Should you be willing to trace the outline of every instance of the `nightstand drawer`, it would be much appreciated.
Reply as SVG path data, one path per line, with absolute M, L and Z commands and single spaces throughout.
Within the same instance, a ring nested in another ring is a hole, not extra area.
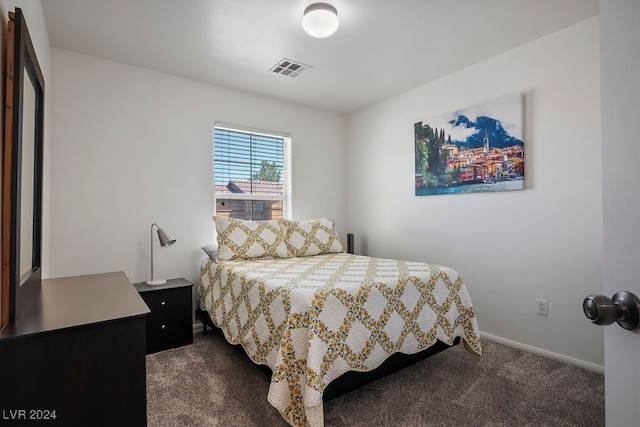
M 157 287 L 145 287 L 139 284 L 134 285 L 151 311 L 146 320 L 146 334 L 147 354 L 171 348 L 179 347 L 193 342 L 192 284 L 182 279 L 172 279 L 165 285 Z
M 185 327 L 176 323 L 166 323 L 148 322 L 146 326 L 147 342 L 147 354 L 152 353 L 170 348 L 174 348 L 193 343 L 192 342 L 192 328 L 190 328 L 187 334 Z
M 158 317 L 167 318 L 173 316 L 177 313 L 179 315 L 181 311 L 183 312 L 186 305 L 191 305 L 191 288 L 176 288 L 159 291 L 143 293 L 142 296 L 147 305 L 152 312 L 153 317 Z

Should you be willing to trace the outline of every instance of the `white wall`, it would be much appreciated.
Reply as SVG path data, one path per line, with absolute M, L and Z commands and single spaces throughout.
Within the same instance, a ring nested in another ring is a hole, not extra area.
M 6 52 L 6 37 L 8 16 L 8 12 L 14 12 L 16 7 L 20 8 L 25 18 L 43 76 L 45 83 L 44 156 L 43 220 L 43 231 L 42 254 L 43 272 L 47 269 L 50 259 L 48 255 L 49 251 L 50 233 L 49 215 L 50 209 L 50 190 L 49 181 L 50 165 L 48 161 L 50 150 L 51 139 L 50 135 L 51 129 L 51 99 L 49 86 L 51 79 L 51 48 L 41 3 L 37 1 L 17 0 L 0 0 L 0 44 L 2 51 L 0 58 L 1 81 L 0 88 L 0 99 L 4 105 L 5 96 Z M 0 135 L 4 135 L 4 115 L 0 123 Z M 0 161 L 0 182 L 2 182 L 2 165 Z
M 603 329 L 586 322 L 581 307 L 584 296 L 602 291 L 602 181 L 600 150 L 599 21 L 594 18 L 373 106 L 350 116 L 348 120 L 348 225 L 357 234 L 356 251 L 370 255 L 441 263 L 457 269 L 467 284 L 477 312 L 480 329 L 485 333 L 599 366 L 603 365 Z M 492 100 L 513 93 L 524 93 L 526 190 L 515 192 L 414 197 L 413 124 L 438 115 Z M 549 317 L 536 315 L 536 298 L 549 300 Z
M 335 219 L 340 232 L 344 232 L 346 223 L 344 149 L 347 119 L 340 115 L 192 81 L 156 72 L 53 48 L 53 149 L 51 155 L 51 248 L 49 269 L 45 273 L 50 277 L 123 270 L 133 282 L 148 280 L 150 273 L 150 225 L 156 221 L 178 241 L 170 248 L 155 248 L 155 277 L 183 277 L 196 282 L 199 277 L 199 261 L 204 255 L 200 249 L 202 245 L 213 242 L 213 220 L 214 208 L 212 162 L 212 139 L 214 122 L 219 121 L 263 129 L 290 133 L 292 137 L 293 175 L 293 217 L 303 219 L 325 216 Z

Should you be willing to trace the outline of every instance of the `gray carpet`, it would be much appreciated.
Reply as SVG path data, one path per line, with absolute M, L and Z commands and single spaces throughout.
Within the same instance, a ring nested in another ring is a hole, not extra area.
M 352 392 L 325 403 L 325 426 L 604 426 L 604 375 L 485 340 L 482 357 L 473 356 L 460 345 Z M 178 426 L 287 426 L 276 410 L 267 402 L 268 380 L 264 374 L 218 334 L 210 333 L 205 336 L 196 334 L 192 345 L 147 356 L 148 426 L 153 427 Z

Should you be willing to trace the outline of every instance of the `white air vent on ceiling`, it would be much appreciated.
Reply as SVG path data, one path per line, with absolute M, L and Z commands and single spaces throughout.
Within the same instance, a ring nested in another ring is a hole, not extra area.
M 279 74 L 293 78 L 297 77 L 300 74 L 305 70 L 313 67 L 285 58 L 280 61 L 273 67 L 269 71 L 274 73 Z

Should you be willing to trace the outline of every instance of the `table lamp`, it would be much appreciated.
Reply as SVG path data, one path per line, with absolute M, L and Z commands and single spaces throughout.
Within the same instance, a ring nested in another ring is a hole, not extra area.
M 156 226 L 157 230 L 158 237 L 161 247 L 166 247 L 171 245 L 177 241 L 173 238 L 161 228 L 160 228 L 156 222 L 151 225 L 151 280 L 146 281 L 146 285 L 151 286 L 158 286 L 166 284 L 167 280 L 165 279 L 154 279 L 153 267 L 154 263 L 153 246 L 153 227 Z

